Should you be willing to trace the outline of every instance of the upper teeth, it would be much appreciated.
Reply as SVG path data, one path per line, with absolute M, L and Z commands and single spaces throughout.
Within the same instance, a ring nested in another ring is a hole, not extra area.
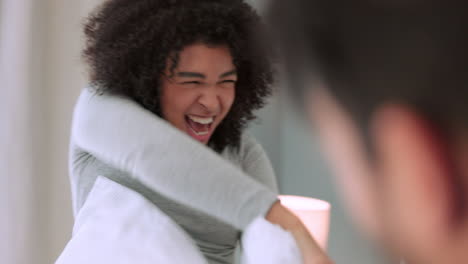
M 193 121 L 201 124 L 208 125 L 206 124 L 211 124 L 214 120 L 214 118 L 213 117 L 209 117 L 205 118 L 194 116 L 189 115 L 188 117 Z

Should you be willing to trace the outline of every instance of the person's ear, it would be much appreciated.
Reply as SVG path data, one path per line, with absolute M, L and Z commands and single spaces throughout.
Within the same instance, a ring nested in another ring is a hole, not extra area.
M 427 120 L 407 106 L 396 104 L 387 104 L 378 108 L 371 119 L 371 135 L 375 152 L 375 164 L 379 179 L 379 188 L 382 192 L 385 220 L 384 226 L 388 227 L 386 233 L 390 238 L 390 242 L 401 250 L 415 254 L 422 252 L 441 251 L 440 244 L 446 242 L 447 234 L 453 232 L 452 228 L 457 193 L 453 169 L 450 165 L 453 161 L 442 136 Z

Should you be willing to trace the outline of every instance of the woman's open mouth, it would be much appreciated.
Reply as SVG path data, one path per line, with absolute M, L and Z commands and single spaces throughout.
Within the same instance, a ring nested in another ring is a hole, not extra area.
M 212 133 L 212 125 L 215 119 L 215 117 L 214 116 L 210 117 L 204 117 L 192 115 L 186 115 L 185 117 L 187 125 L 187 133 L 192 137 L 198 141 L 202 142 L 203 143 L 207 143 Z

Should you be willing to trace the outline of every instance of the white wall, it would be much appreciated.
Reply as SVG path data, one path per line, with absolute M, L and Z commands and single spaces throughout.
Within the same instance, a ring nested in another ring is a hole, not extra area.
M 46 150 L 48 154 L 47 163 L 48 190 L 47 190 L 49 210 L 48 217 L 48 229 L 50 236 L 49 246 L 45 263 L 51 263 L 56 259 L 70 237 L 73 219 L 72 214 L 67 162 L 70 124 L 73 106 L 81 88 L 85 86 L 87 81 L 86 71 L 81 60 L 80 53 L 83 47 L 82 26 L 84 19 L 92 8 L 98 4 L 101 0 L 47 0 L 47 7 L 42 6 L 44 22 L 42 30 L 43 55 L 41 59 L 41 64 L 47 66 L 42 69 L 43 79 L 43 97 L 47 106 L 46 112 L 47 128 L 47 146 Z
M 31 69 L 29 64 L 30 48 L 29 50 L 31 20 L 29 15 L 32 9 L 29 0 L 20 0 L 14 1 L 8 0 L 1 2 L 0 25 L 0 78 L 1 82 L 0 89 L 2 96 L 0 96 L 0 151 L 0 233 L 2 238 L 0 242 L 0 263 L 7 263 L 13 260 L 22 263 L 27 263 L 31 258 L 28 253 L 25 257 L 20 254 L 21 250 L 28 252 L 32 256 L 38 256 L 40 252 L 29 238 L 36 239 L 38 235 L 33 226 L 33 217 L 36 216 L 35 209 L 29 206 L 35 197 L 34 188 L 35 184 L 34 179 L 22 177 L 22 175 L 32 175 L 37 169 L 31 153 L 34 148 L 32 144 L 39 137 L 31 137 L 27 131 L 32 130 L 31 115 L 35 110 L 31 103 L 32 101 L 25 88 L 29 86 L 32 80 L 26 77 L 30 76 Z M 11 140 L 17 137 L 22 137 L 21 143 Z M 24 18 L 19 15 L 24 14 Z

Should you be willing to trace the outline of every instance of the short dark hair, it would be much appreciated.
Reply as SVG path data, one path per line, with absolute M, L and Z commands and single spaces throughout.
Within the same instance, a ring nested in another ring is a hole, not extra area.
M 210 45 L 227 45 L 231 52 L 238 76 L 236 87 L 236 96 L 230 112 L 217 128 L 208 145 L 220 153 L 226 146 L 239 147 L 241 134 L 249 121 L 255 119 L 253 111 L 264 106 L 266 98 L 271 92 L 273 73 L 271 61 L 271 50 L 263 39 L 265 35 L 264 27 L 258 14 L 248 4 L 240 0 L 108 0 L 88 17 L 84 30 L 87 41 L 83 56 L 89 67 L 91 80 L 99 91 L 113 93 L 129 97 L 157 115 L 162 116 L 160 105 L 160 78 L 166 70 L 168 57 L 171 64 L 170 68 L 175 69 L 178 63 L 179 53 L 185 46 L 200 42 Z
M 290 74 L 294 80 L 301 79 L 307 74 L 320 77 L 330 91 L 365 130 L 371 113 L 379 105 L 388 101 L 406 104 L 411 106 L 448 133 L 453 129 L 465 128 L 468 120 L 468 17 L 466 11 L 465 1 L 439 0 L 291 0 L 274 0 L 268 13 L 268 19 L 276 30 L 284 53 Z M 297 94 L 303 91 L 305 84 L 296 82 L 292 88 Z M 304 71 L 305 64 L 309 70 Z

